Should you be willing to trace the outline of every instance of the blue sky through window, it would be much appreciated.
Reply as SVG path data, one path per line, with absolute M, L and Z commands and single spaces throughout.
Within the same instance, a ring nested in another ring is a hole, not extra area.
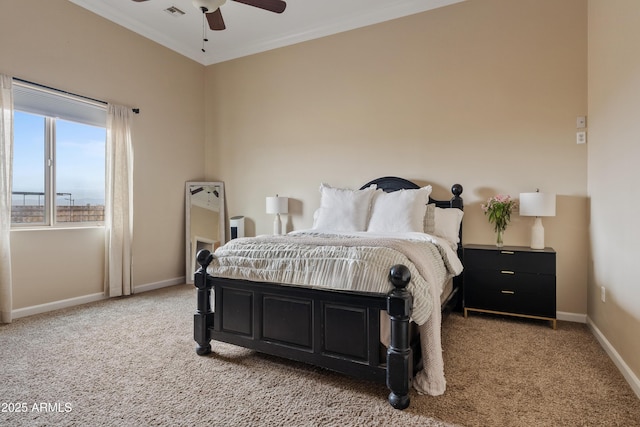
M 56 123 L 56 163 L 57 167 L 56 174 L 56 193 L 72 193 L 76 205 L 97 204 L 103 205 L 105 194 L 105 151 L 106 129 L 62 120 L 58 119 Z
M 98 204 L 103 206 L 105 194 L 105 155 L 106 129 L 102 128 L 58 119 L 56 123 L 56 193 L 71 193 L 71 197 L 58 197 L 56 203 L 62 205 L 70 204 L 72 198 L 75 205 Z M 16 111 L 14 117 L 14 141 L 13 192 L 45 192 L 45 117 Z M 14 203 L 22 204 L 23 196 L 14 196 Z M 26 203 L 34 202 L 37 198 L 29 198 Z

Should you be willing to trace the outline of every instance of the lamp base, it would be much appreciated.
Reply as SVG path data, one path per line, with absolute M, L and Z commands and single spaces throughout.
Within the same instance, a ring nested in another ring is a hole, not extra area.
M 529 246 L 533 249 L 545 249 L 544 238 L 544 227 L 542 226 L 542 222 L 541 217 L 536 217 L 534 223 L 532 227 L 531 238 L 531 246 Z
M 274 220 L 273 230 L 273 234 L 276 235 L 281 235 L 282 233 L 282 229 L 281 225 L 280 214 L 276 214 L 276 216 Z

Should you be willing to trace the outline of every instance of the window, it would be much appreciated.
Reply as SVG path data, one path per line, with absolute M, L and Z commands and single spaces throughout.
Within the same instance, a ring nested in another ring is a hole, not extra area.
M 50 90 L 14 82 L 14 149 L 12 187 L 12 226 L 52 225 L 86 223 L 102 223 L 104 219 L 105 189 L 106 106 Z

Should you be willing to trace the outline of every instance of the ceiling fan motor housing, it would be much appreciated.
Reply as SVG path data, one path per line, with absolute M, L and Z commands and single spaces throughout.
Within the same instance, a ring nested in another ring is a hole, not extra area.
M 209 13 L 214 11 L 224 4 L 227 0 L 193 0 L 193 5 L 204 13 Z

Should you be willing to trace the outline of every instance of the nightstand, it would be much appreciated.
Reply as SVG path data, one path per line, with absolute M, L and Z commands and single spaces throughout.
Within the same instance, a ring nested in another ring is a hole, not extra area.
M 551 248 L 536 250 L 520 246 L 506 246 L 499 248 L 495 246 L 470 244 L 464 246 L 463 298 L 464 316 L 467 317 L 469 311 L 473 311 L 547 320 L 551 322 L 552 327 L 556 330 L 556 252 Z

